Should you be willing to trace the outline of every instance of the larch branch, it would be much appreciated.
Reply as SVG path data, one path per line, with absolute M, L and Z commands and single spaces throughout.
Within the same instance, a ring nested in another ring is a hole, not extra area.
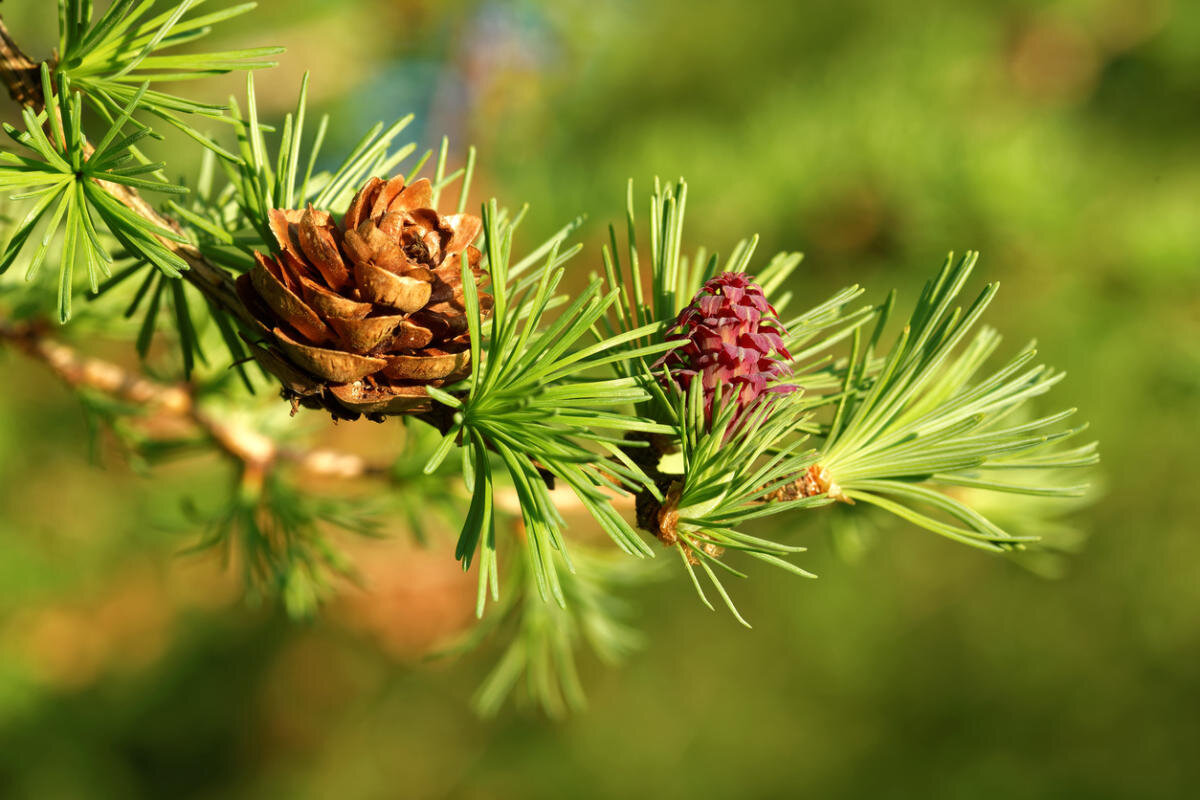
M 237 317 L 253 329 L 257 324 L 237 295 L 232 279 L 226 271 L 211 262 L 193 245 L 160 238 L 161 243 L 184 260 L 190 268 L 182 276 L 220 309 Z M 13 100 L 38 112 L 44 111 L 45 104 L 38 74 L 39 64 L 27 56 L 11 36 L 0 13 L 0 76 Z M 102 181 L 97 182 L 118 201 L 142 218 L 162 228 L 178 232 L 182 229 L 177 221 L 160 213 L 135 189 L 123 185 Z M 85 143 L 85 157 L 89 157 L 93 149 L 90 143 Z
M 150 411 L 180 420 L 203 432 L 228 455 L 248 466 L 261 470 L 281 462 L 292 464 L 306 473 L 319 477 L 342 478 L 387 475 L 387 465 L 375 464 L 355 454 L 320 448 L 290 448 L 251 428 L 224 420 L 197 402 L 190 388 L 185 385 L 159 383 L 106 360 L 82 355 L 68 345 L 49 336 L 44 325 L 33 323 L 12 323 L 0 320 L 0 343 L 6 343 L 45 366 L 62 381 L 73 389 L 90 389 Z

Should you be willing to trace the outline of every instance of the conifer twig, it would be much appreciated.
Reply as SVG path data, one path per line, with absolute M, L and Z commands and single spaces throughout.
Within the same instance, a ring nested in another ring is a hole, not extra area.
M 193 245 L 157 237 L 160 243 L 185 261 L 189 268 L 182 276 L 203 294 L 210 302 L 254 328 L 257 324 L 237 295 L 233 281 L 225 271 L 211 262 Z M 9 33 L 0 13 L 0 77 L 14 101 L 39 113 L 45 109 L 43 91 L 35 78 L 38 68 L 36 62 L 26 55 Z M 133 187 L 102 181 L 101 185 L 119 202 L 136 214 L 156 226 L 177 232 L 183 230 L 177 221 L 158 212 Z M 84 142 L 84 158 L 90 157 L 94 149 L 90 142 Z
M 28 57 L 11 37 L 0 14 L 0 76 L 14 101 L 23 106 L 40 107 L 43 101 L 42 91 L 37 78 L 37 64 Z
M 69 346 L 47 335 L 44 327 L 34 323 L 12 323 L 0 320 L 0 343 L 6 343 L 45 366 L 61 380 L 74 389 L 90 389 L 158 414 L 181 421 L 203 432 L 225 453 L 246 465 L 261 470 L 278 463 L 290 463 L 310 475 L 328 478 L 348 478 L 387 475 L 387 465 L 373 463 L 358 455 L 325 448 L 293 448 L 284 446 L 256 430 L 223 419 L 197 402 L 187 385 L 159 383 L 106 360 L 82 355 Z

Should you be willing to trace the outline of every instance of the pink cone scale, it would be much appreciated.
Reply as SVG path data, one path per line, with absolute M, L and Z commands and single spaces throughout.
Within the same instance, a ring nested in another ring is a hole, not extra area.
M 736 397 L 738 408 L 734 418 L 734 425 L 767 397 L 796 390 L 796 386 L 777 382 L 793 372 L 786 362 L 791 357 L 782 340 L 786 332 L 777 314 L 752 276 L 742 273 L 726 272 L 707 281 L 691 302 L 679 315 L 667 341 L 687 341 L 684 345 L 667 353 L 655 366 L 666 366 L 671 378 L 686 392 L 698 375 L 702 382 L 706 417 L 711 423 L 716 390 L 720 385 L 722 397 Z

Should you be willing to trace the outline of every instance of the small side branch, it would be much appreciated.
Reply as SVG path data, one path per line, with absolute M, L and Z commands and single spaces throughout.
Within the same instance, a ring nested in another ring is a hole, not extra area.
M 11 37 L 0 17 L 0 76 L 13 100 L 21 105 L 40 108 L 44 100 L 38 78 L 38 65 L 25 54 Z
M 257 472 L 264 471 L 279 463 L 290 463 L 309 475 L 331 478 L 348 478 L 386 475 L 390 469 L 385 465 L 372 463 L 358 455 L 321 448 L 290 448 L 251 428 L 222 419 L 197 403 L 187 385 L 158 383 L 109 361 L 82 355 L 69 346 L 48 336 L 45 327 L 34 323 L 11 323 L 0 320 L 0 343 L 8 344 L 46 367 L 72 389 L 89 389 L 183 423 L 204 433 L 226 454 Z
M 658 470 L 658 462 L 665 455 L 676 451 L 668 438 L 658 435 L 631 434 L 626 438 L 648 442 L 648 447 L 626 447 L 625 452 L 656 484 L 665 499 L 660 503 L 648 489 L 640 492 L 636 500 L 638 527 L 652 534 L 668 547 L 677 546 L 681 535 L 677 528 L 679 514 L 678 507 L 682 485 L 675 477 Z M 836 501 L 851 505 L 855 502 L 846 495 L 827 469 L 818 464 L 814 464 L 805 471 L 760 498 L 759 503 L 787 502 L 824 495 Z
M 226 271 L 208 260 L 193 245 L 160 238 L 160 242 L 183 259 L 190 267 L 183 277 L 203 294 L 215 306 L 233 315 L 252 328 L 258 325 L 237 295 L 233 281 Z M 10 34 L 0 13 L 0 77 L 13 100 L 38 112 L 44 111 L 45 105 L 38 75 L 39 64 L 25 54 Z M 159 227 L 177 232 L 182 229 L 177 221 L 160 213 L 135 189 L 122 185 L 98 181 L 116 200 L 139 216 Z M 92 145 L 85 142 L 85 159 L 94 151 Z

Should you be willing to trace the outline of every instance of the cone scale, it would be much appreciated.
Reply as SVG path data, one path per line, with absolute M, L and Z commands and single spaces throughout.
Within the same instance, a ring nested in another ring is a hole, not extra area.
M 785 360 L 792 358 L 782 341 L 786 332 L 777 314 L 752 276 L 728 271 L 707 281 L 691 302 L 679 315 L 667 340 L 686 343 L 667 353 L 655 366 L 665 366 L 676 385 L 686 393 L 697 378 L 702 382 L 706 418 L 711 422 L 718 386 L 722 397 L 738 405 L 730 430 L 764 399 L 772 395 L 794 391 L 797 387 L 778 382 L 792 373 Z
M 463 258 L 476 280 L 481 279 L 480 251 L 471 245 L 482 230 L 480 218 L 470 214 L 440 215 L 433 207 L 432 186 L 425 178 L 408 186 L 399 176 L 388 181 L 372 177 L 355 196 L 339 226 L 329 212 L 312 208 L 270 211 L 270 223 L 279 251 L 269 255 L 255 253 L 255 266 L 237 281 L 238 294 L 260 324 L 260 341 L 251 344 L 257 361 L 283 381 L 285 393 L 304 406 L 327 408 L 336 417 L 355 418 L 363 413 L 373 418 L 428 411 L 432 406 L 425 387 L 449 384 L 470 374 L 470 345 L 462 281 Z M 480 291 L 480 304 L 485 312 L 491 308 L 491 296 Z

